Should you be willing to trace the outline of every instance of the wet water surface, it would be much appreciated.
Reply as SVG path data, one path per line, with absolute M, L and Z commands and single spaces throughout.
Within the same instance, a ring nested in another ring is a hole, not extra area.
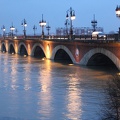
M 0 120 L 98 120 L 102 108 L 102 104 L 104 104 L 104 96 L 105 98 L 104 88 L 106 87 L 106 83 L 113 72 L 111 68 L 107 68 L 99 67 L 98 68 L 92 67 L 87 67 L 65 64 L 59 63 L 48 60 L 44 60 L 37 59 L 30 57 L 25 58 L 17 55 L 4 54 L 0 53 L 0 111 Z

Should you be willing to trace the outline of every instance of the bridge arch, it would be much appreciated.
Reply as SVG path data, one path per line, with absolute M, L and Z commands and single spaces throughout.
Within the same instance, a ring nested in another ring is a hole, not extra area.
M 33 56 L 38 57 L 36 56 L 40 53 L 36 53 L 37 51 L 40 52 L 41 55 L 42 53 L 41 57 L 46 57 L 45 50 L 43 46 L 39 43 L 38 43 L 34 44 L 34 45 L 32 49 L 31 56 Z
M 60 50 L 61 49 L 65 51 L 69 56 L 73 63 L 75 63 L 75 59 L 72 53 L 71 52 L 66 46 L 62 45 L 59 45 L 57 46 L 53 49 L 51 59 L 53 59 L 54 61 L 55 57 L 55 56 L 59 49 Z
M 13 53 L 15 54 L 15 47 L 13 43 L 10 43 L 8 49 L 8 53 L 14 54 Z
M 4 42 L 1 44 L 1 52 L 6 52 L 7 50 L 6 51 L 6 46 Z
M 92 56 L 98 53 L 99 55 L 99 53 L 104 55 L 108 57 L 116 66 L 120 71 L 120 60 L 110 51 L 106 49 L 102 48 L 95 48 L 91 50 L 86 53 L 83 57 L 80 62 L 80 65 L 87 65 L 88 63 L 88 62 Z
M 18 47 L 18 54 L 24 56 L 24 55 L 28 55 L 28 51 L 26 46 L 24 42 L 21 42 Z

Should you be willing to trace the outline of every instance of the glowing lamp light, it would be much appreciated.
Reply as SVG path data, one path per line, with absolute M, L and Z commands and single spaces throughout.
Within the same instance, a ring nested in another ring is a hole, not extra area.
M 71 20 L 75 20 L 75 16 L 73 16 L 72 15 Z
M 27 55 L 24 55 L 24 57 L 27 57 Z
M 75 64 L 68 64 L 69 66 L 73 66 Z
M 71 20 L 75 20 L 76 17 L 74 13 L 73 14 L 71 17 Z
M 10 30 L 13 31 L 16 29 L 14 27 L 10 27 Z
M 120 73 L 117 73 L 118 76 L 120 76 Z
M 120 18 L 120 6 L 117 6 L 115 12 L 116 12 L 116 16 Z
M 3 29 L 4 32 L 6 29 Z
M 41 59 L 44 61 L 45 59 L 45 57 Z
M 41 27 L 46 26 L 46 21 L 40 21 L 39 24 Z
M 120 11 L 116 11 L 116 16 L 119 17 L 120 17 Z

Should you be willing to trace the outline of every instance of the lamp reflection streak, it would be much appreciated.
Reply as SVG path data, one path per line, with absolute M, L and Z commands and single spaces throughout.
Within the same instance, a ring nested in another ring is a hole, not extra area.
M 10 71 L 10 86 L 12 90 L 14 90 L 14 91 L 16 90 L 19 89 L 20 85 L 18 84 L 19 81 L 17 80 L 20 79 L 18 78 L 18 68 L 17 67 L 18 67 L 18 59 L 15 59 L 16 58 L 16 55 L 14 55 L 14 57 L 11 59 L 11 66 L 9 71 Z M 17 93 L 17 92 L 16 93 Z M 17 94 L 16 95 L 17 95 Z
M 19 87 L 17 84 L 17 73 L 16 66 L 16 62 L 13 58 L 11 68 L 11 79 L 12 77 L 11 82 L 11 87 L 14 91 L 15 90 Z
M 38 95 L 38 98 L 39 102 L 38 100 L 39 109 L 38 113 L 44 115 L 42 116 L 47 116 L 47 118 L 50 118 L 50 116 L 52 112 L 52 108 L 51 104 L 52 100 L 51 89 L 52 84 L 51 83 L 51 79 L 50 66 L 50 62 L 49 60 L 45 61 L 47 62 L 46 65 L 46 69 L 41 69 L 40 73 L 40 77 L 38 83 L 39 81 L 41 89 Z
M 67 98 L 66 102 L 67 100 L 68 102 L 67 106 L 68 114 L 66 115 L 68 119 L 77 120 L 81 118 L 82 113 L 81 106 L 82 106 L 81 101 L 81 96 L 80 98 L 81 91 L 79 91 L 79 89 L 77 87 L 79 81 L 73 77 L 71 75 L 71 80 L 69 82 L 68 92 L 67 96 L 66 100 Z
M 31 67 L 29 65 L 25 64 L 24 68 L 26 75 L 25 73 L 24 82 L 24 90 L 26 90 L 26 91 L 31 89 L 32 88 L 31 85 L 31 76 L 30 78 L 31 71 Z M 29 56 L 27 60 L 28 60 L 29 63 L 30 61 L 30 57 Z

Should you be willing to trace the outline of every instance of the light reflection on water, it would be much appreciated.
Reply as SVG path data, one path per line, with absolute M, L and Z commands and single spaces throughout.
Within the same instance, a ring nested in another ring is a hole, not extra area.
M 52 102 L 52 96 L 51 92 L 52 94 L 51 90 L 52 86 L 51 80 L 53 79 L 51 79 L 50 68 L 50 61 L 47 61 L 46 64 L 46 69 L 41 69 L 40 73 L 40 77 L 38 78 L 38 82 L 41 87 L 41 89 L 38 95 L 38 104 L 39 108 L 38 113 L 42 116 L 38 119 L 50 118 L 52 116 L 50 116 L 52 113 L 52 106 L 51 108 L 52 104 L 51 106 Z
M 76 78 L 73 76 L 71 76 L 71 80 L 70 78 L 68 85 L 69 83 L 68 92 L 68 93 L 66 97 L 66 101 L 68 101 L 67 106 L 68 113 L 66 115 L 68 119 L 77 120 L 78 118 L 81 119 L 82 109 L 81 108 L 82 104 L 81 97 L 82 90 L 78 90 L 80 89 L 76 86 L 80 84 L 79 83 L 78 78 Z
M 96 120 L 99 118 L 98 112 L 99 114 L 101 110 L 101 104 L 103 104 L 104 94 L 104 89 L 109 78 L 113 72 L 112 70 L 104 68 L 99 69 L 91 68 L 76 66 L 64 65 L 60 63 L 56 63 L 49 60 L 45 60 L 45 61 L 29 57 L 26 58 L 15 55 L 4 54 L 0 53 L 1 58 L 0 59 L 0 69 L 1 67 L 0 77 L 0 120 L 57 120 Z

